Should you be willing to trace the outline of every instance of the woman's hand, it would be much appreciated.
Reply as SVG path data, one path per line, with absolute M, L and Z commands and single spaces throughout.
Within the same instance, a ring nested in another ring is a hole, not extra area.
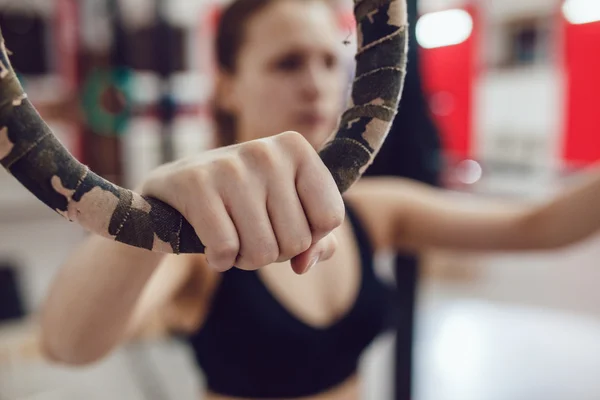
M 304 273 L 317 262 L 331 257 L 335 248 L 335 237 L 330 233 L 343 222 L 345 211 L 342 198 L 330 173 L 316 152 L 299 133 L 287 132 L 278 135 L 206 152 L 197 156 L 165 165 L 156 169 L 140 188 L 143 194 L 164 201 L 179 211 L 190 223 L 205 246 L 208 264 L 222 272 L 234 266 L 246 270 L 254 270 L 272 263 L 292 260 L 292 267 L 296 273 Z

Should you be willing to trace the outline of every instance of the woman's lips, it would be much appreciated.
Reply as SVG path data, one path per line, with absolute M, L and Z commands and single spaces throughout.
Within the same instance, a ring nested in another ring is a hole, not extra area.
M 323 114 L 317 113 L 309 112 L 307 113 L 303 113 L 298 116 L 297 120 L 300 124 L 304 125 L 313 126 L 323 125 L 323 124 L 327 123 L 327 119 Z

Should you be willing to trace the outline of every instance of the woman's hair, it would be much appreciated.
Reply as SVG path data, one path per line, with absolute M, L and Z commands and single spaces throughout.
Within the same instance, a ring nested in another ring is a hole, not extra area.
M 230 74 L 234 74 L 236 71 L 238 55 L 243 44 L 247 23 L 252 17 L 277 0 L 234 0 L 230 5 L 225 8 L 220 16 L 216 30 L 215 53 L 217 68 L 222 72 Z M 217 136 L 217 144 L 219 147 L 234 144 L 236 139 L 236 128 L 235 117 L 230 113 L 226 111 L 219 106 L 218 98 L 214 98 L 212 106 L 212 110 Z

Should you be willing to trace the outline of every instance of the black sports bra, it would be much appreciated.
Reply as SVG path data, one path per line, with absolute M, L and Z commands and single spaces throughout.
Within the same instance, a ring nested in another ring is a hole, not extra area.
M 207 388 L 214 393 L 234 397 L 263 399 L 303 397 L 318 394 L 343 382 L 355 373 L 362 352 L 382 330 L 389 326 L 390 291 L 375 275 L 373 268 L 373 252 L 366 234 L 352 210 L 346 204 L 347 216 L 352 224 L 361 256 L 362 278 L 357 299 L 347 314 L 326 328 L 317 328 L 306 324 L 294 316 L 278 302 L 264 285 L 256 272 L 243 271 L 235 268 L 225 273 L 215 293 L 209 314 L 202 328 L 187 338 L 205 375 Z

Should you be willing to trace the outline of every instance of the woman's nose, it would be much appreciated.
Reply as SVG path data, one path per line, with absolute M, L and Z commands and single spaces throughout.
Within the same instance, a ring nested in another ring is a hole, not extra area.
M 317 65 L 308 65 L 303 72 L 301 82 L 301 92 L 304 97 L 309 100 L 313 101 L 319 98 L 322 94 L 324 85 L 326 84 L 327 76 L 326 72 L 324 67 Z

